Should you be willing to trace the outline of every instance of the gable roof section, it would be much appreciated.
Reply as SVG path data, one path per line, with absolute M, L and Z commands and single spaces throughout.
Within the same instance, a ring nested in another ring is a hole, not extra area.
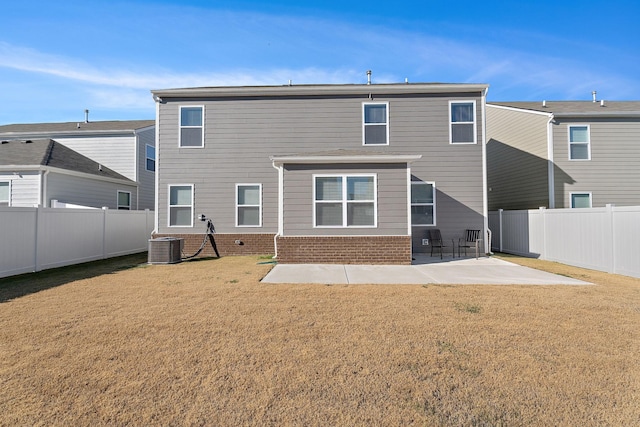
M 133 133 L 134 131 L 155 125 L 155 120 L 134 120 L 132 121 L 107 121 L 85 122 L 40 123 L 24 124 L 10 124 L 0 126 L 0 134 L 17 134 L 40 133 L 69 133 L 114 132 L 129 132 Z
M 640 117 L 640 101 L 604 101 L 602 107 L 600 102 L 584 101 L 546 101 L 546 106 L 541 102 L 490 102 L 488 105 L 498 106 L 545 113 L 550 113 L 557 117 L 579 117 L 583 116 L 596 117 Z
M 3 140 L 0 144 L 0 167 L 5 166 L 13 166 L 17 167 L 30 166 L 44 166 L 51 167 L 104 177 L 134 182 L 124 176 L 53 140 L 49 139 L 38 139 L 36 140 Z

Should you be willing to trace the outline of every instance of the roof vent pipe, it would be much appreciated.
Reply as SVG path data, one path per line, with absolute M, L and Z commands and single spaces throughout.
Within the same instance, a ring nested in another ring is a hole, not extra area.
M 597 91 L 593 90 L 595 91 L 592 91 L 592 102 L 595 102 L 593 103 L 597 102 L 596 95 L 597 95 Z
M 367 84 L 370 85 L 371 83 L 371 76 L 372 72 L 371 70 L 367 70 L 366 75 L 367 73 Z
M 89 110 L 87 109 L 84 110 L 85 116 L 85 123 L 88 123 L 89 121 Z
M 605 102 L 603 98 L 600 102 L 600 106 L 603 107 L 605 107 Z
M 542 106 L 545 107 L 546 107 L 546 100 L 543 100 L 542 102 Z

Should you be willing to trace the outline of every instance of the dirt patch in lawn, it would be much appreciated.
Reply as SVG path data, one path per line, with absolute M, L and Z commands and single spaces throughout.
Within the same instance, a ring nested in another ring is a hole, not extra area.
M 94 274 L 90 263 L 64 279 L 54 271 L 0 281 L 0 405 L 0 425 L 544 425 L 638 425 L 640 421 L 640 327 L 640 280 L 535 260 L 507 257 L 510 261 L 595 283 L 588 287 L 558 286 L 340 285 L 269 285 L 258 282 L 272 267 L 257 257 L 231 257 L 170 265 L 138 265 L 139 256 L 113 260 L 115 268 Z M 37 284 L 28 292 L 18 291 L 31 280 Z M 46 286 L 47 275 L 52 275 L 54 286 Z

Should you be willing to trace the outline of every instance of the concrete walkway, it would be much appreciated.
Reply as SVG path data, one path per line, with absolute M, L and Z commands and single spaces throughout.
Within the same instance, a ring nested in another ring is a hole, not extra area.
M 589 285 L 590 283 L 525 267 L 492 257 L 470 258 L 446 258 L 442 261 L 438 258 L 418 255 L 412 266 L 384 265 L 346 265 L 324 264 L 278 264 L 266 275 L 262 282 L 267 283 L 306 283 L 329 284 L 483 284 L 506 285 Z

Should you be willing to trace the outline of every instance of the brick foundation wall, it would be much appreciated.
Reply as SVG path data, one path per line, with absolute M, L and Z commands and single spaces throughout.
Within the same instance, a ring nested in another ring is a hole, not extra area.
M 274 234 L 216 234 L 213 235 L 218 251 L 221 256 L 239 255 L 262 255 L 275 254 L 274 243 Z M 204 234 L 154 234 L 152 238 L 170 237 L 181 238 L 184 240 L 183 253 L 188 256 L 193 255 L 199 248 L 205 236 Z M 208 238 L 205 247 L 198 257 L 216 257 Z M 239 240 L 242 244 L 236 244 L 235 240 Z
M 317 236 L 306 236 L 302 237 L 277 237 L 278 255 L 278 263 L 322 263 L 345 264 L 391 264 L 410 265 L 412 257 L 411 250 L 411 236 L 333 236 L 329 237 Z

